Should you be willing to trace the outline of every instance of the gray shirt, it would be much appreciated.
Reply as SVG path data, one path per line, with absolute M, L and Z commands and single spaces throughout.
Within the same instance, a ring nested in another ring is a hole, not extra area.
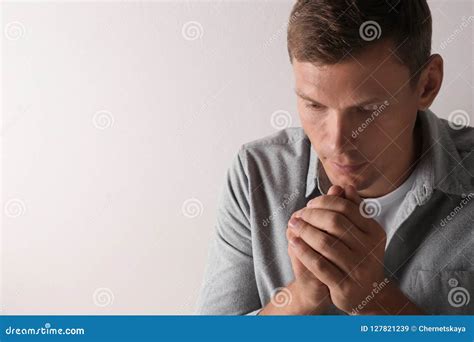
M 226 315 L 254 315 L 269 302 L 276 289 L 288 285 L 294 278 L 287 247 L 286 231 L 289 218 L 294 211 L 304 207 L 309 200 L 327 192 L 329 184 L 316 154 L 303 130 L 299 128 L 288 128 L 272 135 L 243 145 L 229 168 L 219 202 L 214 236 L 210 247 L 205 275 L 197 305 L 197 314 Z M 422 154 L 415 169 L 416 179 L 404 199 L 395 219 L 396 232 L 386 248 L 384 264 L 386 277 L 397 283 L 403 293 L 428 314 L 474 314 L 474 251 L 473 247 L 474 205 L 474 128 L 470 127 L 460 129 L 429 111 L 419 111 L 417 122 L 422 128 Z M 333 306 L 327 314 L 346 314 Z

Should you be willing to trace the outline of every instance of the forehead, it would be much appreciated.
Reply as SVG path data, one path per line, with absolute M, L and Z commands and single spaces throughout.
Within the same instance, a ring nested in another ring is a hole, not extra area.
M 339 63 L 322 65 L 308 62 L 293 61 L 293 68 L 297 91 L 327 102 L 336 101 L 340 102 L 342 98 L 357 98 L 375 95 L 388 98 L 395 96 L 402 86 L 408 82 L 410 77 L 409 69 L 399 61 L 390 42 L 380 42 L 356 55 L 349 52 L 346 58 Z

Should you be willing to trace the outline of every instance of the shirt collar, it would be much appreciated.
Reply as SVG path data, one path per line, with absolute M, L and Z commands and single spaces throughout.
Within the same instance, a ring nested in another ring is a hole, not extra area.
M 469 172 L 462 163 L 462 160 L 446 126 L 445 120 L 438 118 L 431 110 L 418 112 L 417 124 L 421 125 L 422 143 L 422 151 L 417 166 L 413 172 L 417 173 L 414 186 L 414 194 L 419 204 L 422 204 L 428 200 L 434 190 L 437 189 L 445 193 L 457 195 L 466 195 L 472 191 L 472 177 Z M 321 194 L 326 194 L 331 184 L 325 173 L 314 148 L 309 144 L 310 153 L 306 184 L 306 197 L 309 197 L 317 187 Z

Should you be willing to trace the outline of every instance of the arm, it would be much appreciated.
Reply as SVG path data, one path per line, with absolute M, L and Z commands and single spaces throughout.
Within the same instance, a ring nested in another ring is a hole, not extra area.
M 314 300 L 310 300 L 310 298 L 318 299 L 318 296 L 310 296 L 308 290 L 302 289 L 300 283 L 294 281 L 282 290 L 282 296 L 291 296 L 291 300 L 285 306 L 278 305 L 278 300 L 272 300 L 257 314 L 262 315 L 316 315 L 323 314 L 327 307 L 330 299 L 327 295 L 322 293 L 324 299 L 319 303 Z M 279 296 L 278 292 L 275 296 Z
M 423 315 L 427 314 L 424 312 L 405 296 L 398 286 L 390 282 L 387 287 L 381 292 L 379 298 L 376 299 L 379 305 L 379 308 L 367 311 L 362 314 L 367 315 Z
M 208 255 L 208 261 L 202 286 L 197 305 L 197 313 L 205 315 L 227 315 L 256 314 L 258 309 L 262 307 L 258 293 L 255 276 L 252 249 L 250 225 L 249 186 L 241 153 L 234 158 L 232 165 L 227 172 L 225 184 L 219 198 L 216 227 Z

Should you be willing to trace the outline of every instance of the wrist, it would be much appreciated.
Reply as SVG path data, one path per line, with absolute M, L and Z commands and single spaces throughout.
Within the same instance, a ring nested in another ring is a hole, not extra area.
M 365 315 L 416 315 L 423 314 L 421 310 L 405 296 L 401 290 L 393 283 L 389 283 L 375 298 L 374 302 L 364 310 L 360 310 L 360 314 Z
M 289 301 L 284 305 L 279 305 L 272 299 L 257 315 L 315 315 L 322 314 L 326 309 L 330 303 L 330 299 L 328 294 L 322 295 L 313 297 L 311 294 L 315 291 L 309 293 L 304 285 L 294 281 L 281 290 L 282 291 L 289 293 Z M 273 297 L 278 296 L 278 292 Z M 321 298 L 318 301 L 317 298 Z
M 294 293 L 295 305 L 297 307 L 298 315 L 314 315 L 323 314 L 331 302 L 329 292 L 322 287 L 314 289 L 314 285 L 311 286 L 306 284 L 299 283 L 295 281 L 288 286 L 290 290 Z

